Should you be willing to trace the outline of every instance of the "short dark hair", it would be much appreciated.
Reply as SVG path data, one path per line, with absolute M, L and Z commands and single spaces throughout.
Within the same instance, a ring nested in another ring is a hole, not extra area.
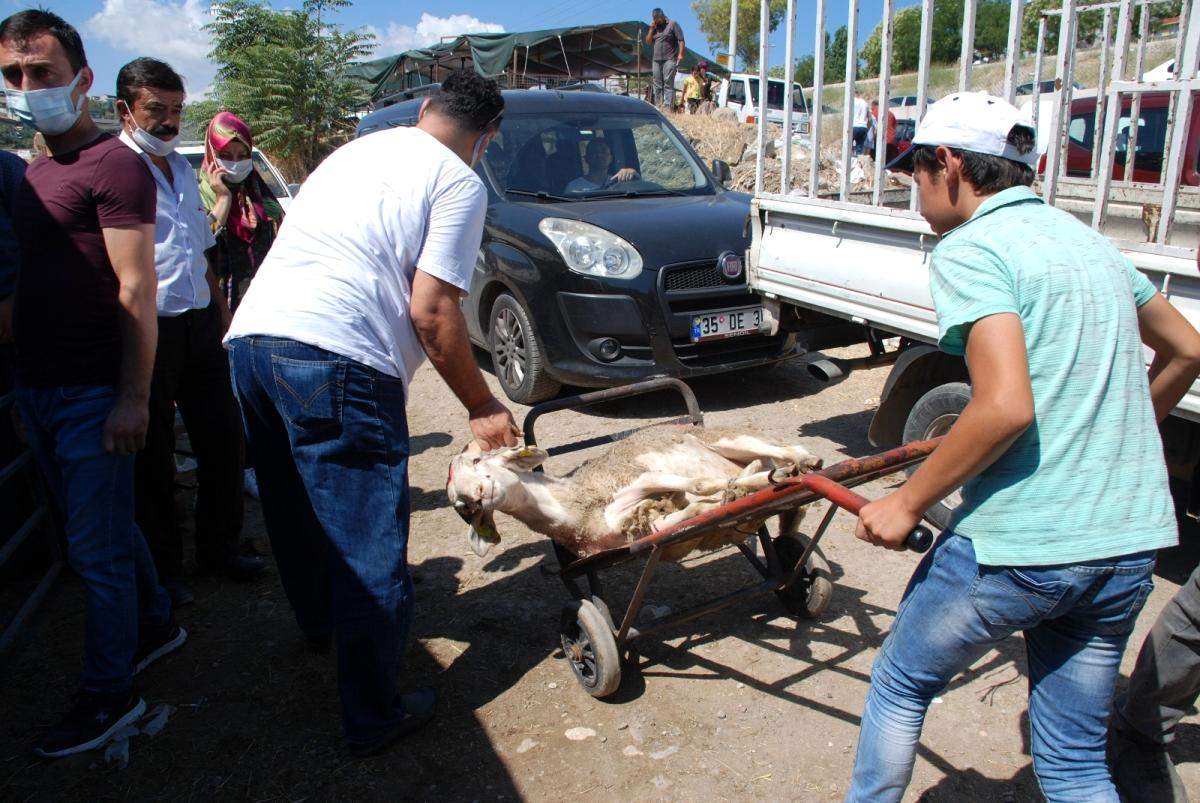
M 481 132 L 497 122 L 504 109 L 504 101 L 496 81 L 483 77 L 469 67 L 452 72 L 441 84 L 439 88 L 431 97 L 430 108 L 454 120 L 461 129 L 474 132 Z
M 48 33 L 56 38 L 65 52 L 72 69 L 76 72 L 88 65 L 82 40 L 76 29 L 59 16 L 49 11 L 38 9 L 29 9 L 9 16 L 0 23 L 0 42 L 12 40 L 19 45 L 43 33 Z
M 117 98 L 124 101 L 131 110 L 139 89 L 150 88 L 176 92 L 184 92 L 185 88 L 181 77 L 165 62 L 147 57 L 141 57 L 126 64 L 119 71 L 116 82 L 116 92 Z
M 1027 165 L 1004 157 L 951 148 L 951 152 L 962 159 L 964 176 L 977 192 L 991 194 L 1017 186 L 1031 186 L 1035 176 L 1034 169 Z M 1030 127 L 1017 125 L 1010 130 L 1007 140 L 1018 153 L 1025 154 L 1033 150 L 1036 144 L 1035 133 Z M 936 145 L 916 145 L 913 150 L 913 170 L 937 171 Z

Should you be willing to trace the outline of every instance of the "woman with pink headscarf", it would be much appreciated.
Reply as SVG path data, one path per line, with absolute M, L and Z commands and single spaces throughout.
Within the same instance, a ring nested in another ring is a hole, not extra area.
M 216 272 L 222 284 L 231 310 L 235 310 L 240 299 L 242 284 L 251 278 L 272 244 L 277 229 L 283 218 L 282 209 L 252 163 L 253 141 L 249 125 L 230 112 L 219 112 L 210 123 L 206 135 L 200 190 L 217 238 Z

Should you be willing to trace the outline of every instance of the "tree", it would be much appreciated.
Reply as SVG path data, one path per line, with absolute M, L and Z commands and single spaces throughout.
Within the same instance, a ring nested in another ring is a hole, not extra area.
M 214 42 L 211 57 L 219 66 L 214 92 L 218 105 L 239 115 L 252 127 L 256 145 L 271 153 L 291 179 L 303 179 L 326 155 L 350 137 L 356 124 L 352 112 L 367 101 L 366 87 L 347 73 L 353 63 L 369 55 L 374 48 L 374 36 L 363 29 L 344 31 L 329 22 L 329 16 L 350 5 L 349 0 L 305 0 L 299 10 L 274 11 L 264 0 L 220 0 L 212 5 L 213 22 L 209 26 Z
M 728 33 L 731 10 L 730 0 L 694 0 L 691 7 L 699 20 L 701 30 L 705 35 L 711 51 L 724 50 L 728 45 Z M 739 0 L 738 6 L 736 40 L 737 59 L 749 69 L 758 62 L 759 50 L 760 5 L 752 0 Z M 774 31 L 780 24 L 786 11 L 786 0 L 770 0 L 769 30 Z
M 826 33 L 826 41 L 827 41 L 824 68 L 824 82 L 837 82 L 844 81 L 847 63 L 847 40 L 848 34 L 846 26 L 842 26 L 835 31 L 832 38 Z
M 220 109 L 218 102 L 212 98 L 187 103 L 184 108 L 179 139 L 187 141 L 197 140 L 202 141 L 206 134 L 208 124 Z

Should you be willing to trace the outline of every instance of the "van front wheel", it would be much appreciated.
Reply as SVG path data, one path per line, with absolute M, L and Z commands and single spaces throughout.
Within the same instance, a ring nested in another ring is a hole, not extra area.
M 923 395 L 912 408 L 906 422 L 903 433 L 903 442 L 919 441 L 945 435 L 960 415 L 972 397 L 970 385 L 960 382 L 950 382 L 933 388 Z M 925 518 L 943 531 L 949 526 L 953 510 L 962 502 L 961 490 L 956 490 L 949 496 L 926 511 Z M 907 469 L 910 476 L 916 469 Z

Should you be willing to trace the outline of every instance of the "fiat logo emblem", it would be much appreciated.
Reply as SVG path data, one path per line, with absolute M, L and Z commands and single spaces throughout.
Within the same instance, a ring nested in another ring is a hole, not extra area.
M 733 281 L 741 278 L 743 271 L 743 262 L 740 256 L 731 252 L 724 252 L 718 259 L 717 266 L 721 274 L 726 280 Z

